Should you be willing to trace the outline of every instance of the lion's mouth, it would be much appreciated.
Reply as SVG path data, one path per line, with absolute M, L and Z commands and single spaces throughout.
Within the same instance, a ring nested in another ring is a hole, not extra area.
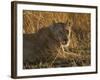
M 62 45 L 66 45 L 67 43 L 68 42 L 64 41 L 63 40 Z
M 62 45 L 66 45 L 68 41 L 66 38 L 63 42 L 62 40 Z

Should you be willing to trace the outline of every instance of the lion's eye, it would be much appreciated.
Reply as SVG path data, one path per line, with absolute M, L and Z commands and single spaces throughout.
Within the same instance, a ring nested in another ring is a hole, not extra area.
M 69 30 L 66 30 L 66 34 L 69 34 Z
M 64 32 L 60 31 L 61 34 Z

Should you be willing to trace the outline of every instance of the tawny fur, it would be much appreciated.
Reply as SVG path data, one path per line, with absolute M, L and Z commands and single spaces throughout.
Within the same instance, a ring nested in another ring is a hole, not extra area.
M 39 64 L 40 62 L 44 63 L 49 62 L 47 63 L 52 62 L 56 59 L 59 58 L 63 58 L 65 57 L 64 48 L 63 50 L 63 45 L 67 45 L 68 42 L 69 44 L 69 37 L 70 33 L 69 29 L 65 23 L 55 23 L 45 28 L 40 29 L 39 31 L 33 34 L 23 34 L 23 61 L 24 65 L 29 64 Z

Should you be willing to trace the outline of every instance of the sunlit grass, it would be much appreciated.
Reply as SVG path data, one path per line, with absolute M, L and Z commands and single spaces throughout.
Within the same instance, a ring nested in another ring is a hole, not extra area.
M 90 53 L 91 49 L 91 43 L 90 45 L 91 41 L 91 37 L 90 33 L 91 33 L 90 29 L 91 23 L 90 18 L 90 14 L 84 13 L 68 13 L 48 12 L 34 11 L 30 11 L 24 10 L 23 17 L 24 17 L 23 28 L 24 33 L 34 33 L 36 32 L 43 27 L 47 27 L 48 25 L 53 24 L 53 21 L 58 22 L 64 22 L 64 24 L 67 20 L 71 20 L 72 24 L 73 23 L 70 40 L 71 40 L 70 43 L 69 48 L 68 46 L 66 50 L 65 51 L 65 57 L 61 59 L 57 58 L 56 59 L 51 61 L 52 62 L 46 63 L 40 62 L 36 64 L 30 64 L 24 65 L 24 69 L 38 68 L 42 68 L 59 67 L 63 67 L 80 66 L 89 66 L 91 63 L 91 51 Z

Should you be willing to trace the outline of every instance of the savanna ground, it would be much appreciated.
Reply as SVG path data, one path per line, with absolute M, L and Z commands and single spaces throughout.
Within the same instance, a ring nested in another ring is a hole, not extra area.
M 23 13 L 23 34 L 35 33 L 39 31 L 38 30 L 44 27 L 46 27 L 51 24 L 54 22 L 52 21 L 59 22 L 57 23 L 61 22 L 65 23 L 67 20 L 71 21 L 72 26 L 71 29 L 70 43 L 68 47 L 65 50 L 66 57 L 65 55 L 64 59 L 58 59 L 54 60 L 49 63 L 45 63 L 39 62 L 41 63 L 34 65 L 36 64 L 31 64 L 31 67 L 30 64 L 29 64 L 23 67 L 26 69 L 27 68 L 31 69 L 29 68 L 40 68 L 57 67 L 64 67 L 81 66 L 87 66 L 91 65 L 91 43 L 90 45 L 91 41 L 91 36 L 90 32 L 91 34 L 90 28 L 91 24 L 90 17 L 91 15 L 87 13 L 69 13 L 65 12 L 67 13 L 61 12 L 48 12 L 36 11 L 32 11 L 24 10 Z M 63 57 L 63 54 L 62 55 Z

